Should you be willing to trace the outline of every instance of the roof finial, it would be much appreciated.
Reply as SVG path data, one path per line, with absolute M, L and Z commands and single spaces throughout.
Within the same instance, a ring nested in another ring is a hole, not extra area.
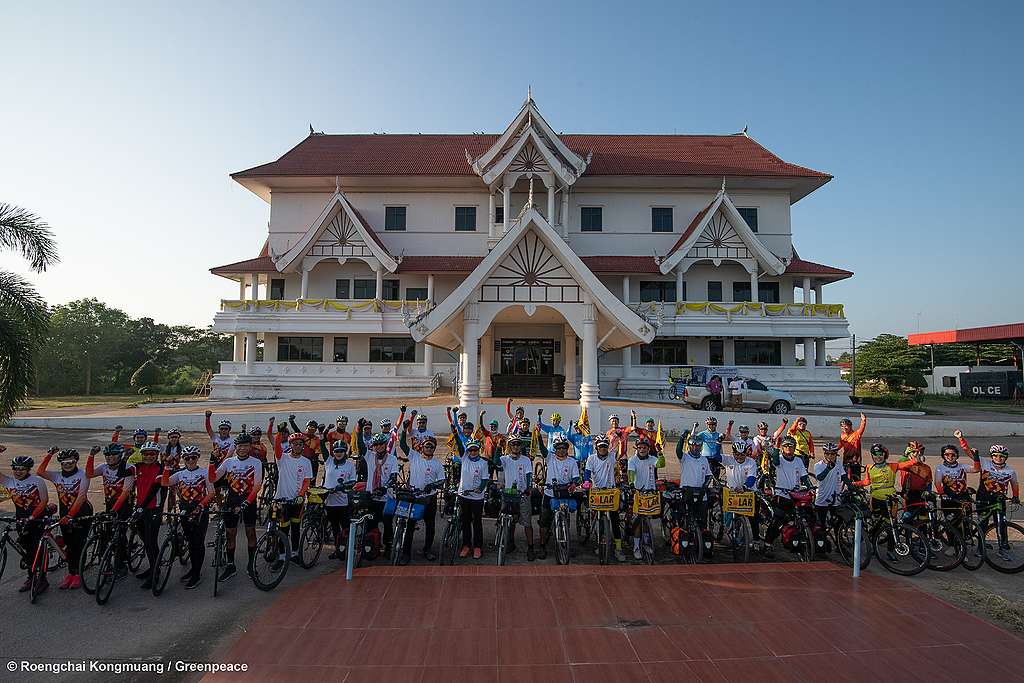
M 727 177 L 723 176 L 721 188 L 721 193 L 725 194 L 726 190 L 726 178 Z
M 534 207 L 534 179 L 531 174 L 529 181 L 529 191 L 527 201 L 527 207 L 532 208 Z
M 335 194 L 340 194 L 340 180 L 338 176 L 335 176 Z
M 526 101 L 531 101 L 532 99 L 532 84 L 528 84 L 528 100 Z
M 748 124 L 745 124 L 744 129 L 743 127 L 742 133 L 744 136 L 749 137 L 748 132 L 748 128 L 749 128 Z

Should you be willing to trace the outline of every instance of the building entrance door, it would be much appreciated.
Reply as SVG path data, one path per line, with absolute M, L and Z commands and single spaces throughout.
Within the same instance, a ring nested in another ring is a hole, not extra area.
M 502 338 L 497 346 L 500 351 L 500 373 L 492 375 L 492 395 L 497 396 L 530 397 L 561 397 L 564 390 L 564 375 L 555 374 L 555 355 L 558 350 L 558 344 L 552 339 Z

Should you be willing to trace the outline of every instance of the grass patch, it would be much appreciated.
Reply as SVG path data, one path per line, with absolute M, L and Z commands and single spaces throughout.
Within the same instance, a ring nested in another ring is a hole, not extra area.
M 1007 401 L 965 399 L 958 397 L 935 395 L 922 395 L 922 404 L 927 408 L 960 408 L 982 410 L 1007 414 L 1024 415 L 1024 404 Z
M 1017 600 L 1009 600 L 970 583 L 962 583 L 942 582 L 941 585 L 944 590 L 960 597 L 975 610 L 980 610 L 993 620 L 1015 631 L 1024 632 L 1024 602 Z
M 83 395 L 43 397 L 30 397 L 23 409 L 49 409 L 90 406 L 103 406 L 115 408 L 129 408 L 148 403 L 176 401 L 192 397 L 183 395 L 167 395 L 112 394 L 108 395 Z

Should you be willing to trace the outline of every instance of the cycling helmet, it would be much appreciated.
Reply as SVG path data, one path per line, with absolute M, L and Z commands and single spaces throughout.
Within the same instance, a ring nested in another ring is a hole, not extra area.
M 114 455 L 119 457 L 123 455 L 124 449 L 122 445 L 118 443 L 111 443 L 103 448 L 103 455 L 105 456 Z
M 148 441 L 140 447 L 140 453 L 153 452 L 158 452 L 162 449 L 158 443 Z
M 261 428 L 257 427 L 254 427 L 251 431 L 250 433 L 254 440 L 259 438 L 262 436 L 262 432 Z
M 348 418 L 345 416 L 338 416 L 335 421 L 338 422 L 344 423 L 348 423 Z
M 873 443 L 870 448 L 870 453 L 872 457 L 881 457 L 887 459 L 889 456 L 889 451 L 883 444 L 879 443 Z
M 749 433 L 749 427 L 745 425 L 740 425 L 738 429 L 739 433 Z
M 75 449 L 64 449 L 57 454 L 57 458 L 58 462 L 71 461 L 78 461 L 80 456 L 79 452 Z
M 382 429 L 386 427 L 390 427 L 392 423 L 389 419 L 385 418 L 380 421 L 379 425 Z
M 561 421 L 562 417 L 559 412 L 552 412 L 551 417 L 552 421 L 557 420 Z
M 767 422 L 762 421 L 757 424 L 757 429 L 768 429 L 768 425 Z
M 710 415 L 706 418 L 705 422 L 708 423 L 717 424 L 717 418 L 712 415 Z
M 16 469 L 20 468 L 31 469 L 34 464 L 33 458 L 29 456 L 17 456 L 11 460 L 11 467 Z
M 602 435 L 595 438 L 593 442 L 595 448 L 601 447 L 605 447 L 605 448 L 609 447 L 609 440 L 603 435 Z
M 788 447 L 795 448 L 797 444 L 795 438 L 788 436 L 781 439 L 780 444 L 780 448 L 784 447 Z
M 960 456 L 959 449 L 956 445 L 952 444 L 944 444 L 941 449 L 941 453 L 943 460 L 946 460 L 949 455 L 949 460 L 954 461 Z
M 836 443 L 832 442 L 827 442 L 823 447 L 823 451 L 826 453 L 838 453 L 840 447 Z
M 250 444 L 253 442 L 251 435 L 246 432 L 242 432 L 234 438 L 235 445 Z
M 653 443 L 648 438 L 644 437 L 637 440 L 636 446 L 639 447 L 642 445 L 647 447 L 649 449 L 653 449 Z
M 687 441 L 688 447 L 702 447 L 703 443 L 701 439 L 694 433 L 691 433 Z
M 423 422 L 427 422 L 427 418 L 425 414 L 419 414 L 416 419 L 416 423 Z
M 289 444 L 295 442 L 300 441 L 304 443 L 306 439 L 305 435 L 299 432 L 295 432 L 290 434 L 287 439 Z
M 691 457 L 696 458 L 702 457 L 703 447 L 703 442 L 692 433 L 687 442 L 688 446 L 687 452 Z
M 189 445 L 183 447 L 181 451 L 181 456 L 184 458 L 197 457 L 197 458 L 201 455 L 201 451 L 199 447 L 193 445 Z
M 305 426 L 307 428 L 312 427 L 317 428 L 319 425 L 317 421 L 315 420 L 308 420 Z
M 232 426 L 231 422 L 226 420 L 222 420 L 218 425 L 218 430 L 226 429 L 231 431 Z
M 472 430 L 474 426 L 472 422 L 467 421 L 463 424 L 463 428 L 464 430 L 468 428 L 470 430 Z
M 749 444 L 745 441 L 740 440 L 733 443 L 733 449 L 736 454 L 747 454 L 749 451 Z
M 498 420 L 494 419 L 487 424 L 492 427 L 496 428 L 500 425 L 499 424 Z
M 171 430 L 167 432 L 167 437 L 176 436 L 180 437 L 181 433 L 180 429 L 175 427 L 171 429 Z
M 613 420 L 620 420 L 620 416 L 616 414 L 612 414 L 607 418 L 609 422 Z
M 993 444 L 990 448 L 990 456 L 1001 456 L 1006 459 L 1009 455 L 1009 451 L 1007 447 L 1003 445 L 997 444 Z
M 343 453 L 347 454 L 349 450 L 347 443 L 341 440 L 338 440 L 333 444 L 332 449 L 332 453 Z
M 474 440 L 469 440 L 466 444 L 465 448 L 467 452 L 470 450 L 475 450 L 479 451 L 481 447 L 481 443 L 477 440 L 473 439 Z
M 382 445 L 386 445 L 389 440 L 389 435 L 382 433 L 374 434 L 370 441 L 370 446 Z
M 552 448 L 568 448 L 569 444 L 568 440 L 564 436 L 556 435 L 552 441 Z
M 136 437 L 147 437 L 148 435 L 147 431 L 143 429 L 139 428 L 134 432 L 133 436 Z
M 437 442 L 436 438 L 433 436 L 426 436 L 421 442 L 421 446 L 429 444 L 436 446 Z

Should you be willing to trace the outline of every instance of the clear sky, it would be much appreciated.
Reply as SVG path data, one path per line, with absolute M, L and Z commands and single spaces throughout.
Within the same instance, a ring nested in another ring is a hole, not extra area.
M 309 123 L 326 132 L 499 132 L 512 119 L 529 86 L 554 129 L 575 132 L 732 133 L 749 124 L 751 135 L 786 160 L 835 174 L 835 180 L 793 207 L 793 232 L 801 257 L 856 271 L 854 279 L 825 288 L 826 301 L 844 303 L 858 337 L 1024 320 L 1019 266 L 1024 245 L 1021 217 L 1022 106 L 1020 32 L 1023 3 L 555 3 L 185 3 L 101 3 L 6 3 L 0 9 L 4 38 L 0 43 L 0 198 L 39 213 L 54 227 L 64 262 L 33 280 L 51 304 L 92 295 L 127 312 L 169 323 L 209 324 L 220 298 L 237 296 L 237 284 L 209 275 L 209 267 L 255 256 L 266 233 L 269 206 L 229 179 L 229 173 L 277 158 L 306 135 Z M 0 255 L 0 266 L 25 272 L 21 262 Z

